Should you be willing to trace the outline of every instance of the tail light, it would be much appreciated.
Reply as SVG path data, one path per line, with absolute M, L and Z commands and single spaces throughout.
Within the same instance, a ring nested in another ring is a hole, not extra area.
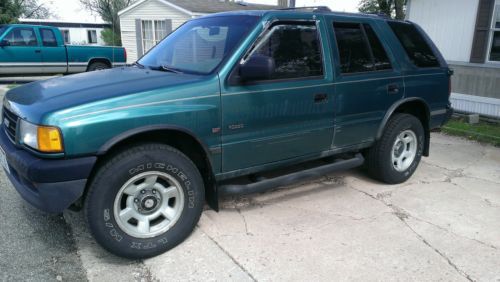
M 127 53 L 126 48 L 122 48 L 124 49 L 124 57 L 126 63 L 127 61 Z
M 452 88 L 452 83 L 451 79 L 454 73 L 454 70 L 452 69 L 448 69 L 448 96 L 450 99 Z

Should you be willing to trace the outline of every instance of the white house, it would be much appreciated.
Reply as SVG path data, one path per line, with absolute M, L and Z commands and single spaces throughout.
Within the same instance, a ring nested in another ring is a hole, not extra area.
M 120 21 L 122 44 L 127 50 L 127 63 L 135 62 L 141 56 L 160 41 L 173 30 L 181 25 L 188 20 L 193 18 L 212 13 L 223 12 L 237 10 L 248 10 L 271 9 L 277 6 L 247 4 L 214 0 L 140 0 L 118 13 Z
M 20 23 L 29 24 L 43 25 L 57 27 L 61 30 L 64 40 L 66 44 L 79 45 L 105 45 L 105 44 L 101 37 L 101 32 L 106 28 L 111 28 L 110 24 L 102 22 L 94 23 L 87 23 L 66 21 L 49 19 L 19 19 Z
M 408 0 L 407 13 L 407 18 L 421 26 L 429 35 L 441 51 L 455 73 L 452 79 L 452 105 L 457 110 L 467 112 L 473 112 L 496 117 L 500 117 L 500 0 Z

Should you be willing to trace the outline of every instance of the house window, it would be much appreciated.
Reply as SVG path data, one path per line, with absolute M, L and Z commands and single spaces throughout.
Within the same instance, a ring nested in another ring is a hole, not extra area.
M 489 60 L 491 61 L 495 61 L 500 62 L 500 1 L 496 1 L 495 9 L 493 15 L 492 25 L 491 32 L 491 43 L 490 47 Z
M 95 30 L 87 30 L 87 34 L 88 42 L 89 44 L 93 44 L 97 43 L 97 31 Z
M 70 44 L 70 35 L 69 30 L 61 30 L 61 31 L 64 41 L 65 44 Z
M 162 20 L 142 20 L 142 37 L 143 49 L 144 53 L 160 42 L 167 34 L 166 22 Z

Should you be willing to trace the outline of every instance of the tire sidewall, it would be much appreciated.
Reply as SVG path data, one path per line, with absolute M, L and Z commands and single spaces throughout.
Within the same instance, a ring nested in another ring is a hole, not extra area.
M 421 158 L 423 154 L 424 144 L 424 130 L 419 120 L 411 116 L 407 116 L 401 120 L 394 129 L 388 136 L 388 147 L 383 157 L 384 158 L 383 162 L 388 164 L 386 171 L 390 179 L 393 179 L 394 182 L 399 183 L 403 182 L 412 176 L 416 170 L 420 162 Z M 417 149 L 415 157 L 410 166 L 406 170 L 402 171 L 397 171 L 394 167 L 392 163 L 392 152 L 394 143 L 397 137 L 401 133 L 406 130 L 410 130 L 414 132 L 417 138 Z
M 119 161 L 113 162 L 112 166 L 104 168 L 96 182 L 93 183 L 95 191 L 87 197 L 87 216 L 90 228 L 96 239 L 103 247 L 116 254 L 127 257 L 134 258 L 150 257 L 162 253 L 183 241 L 191 232 L 199 219 L 204 201 L 204 191 L 201 177 L 194 166 L 189 160 L 178 153 L 161 150 L 149 150 L 145 152 L 136 152 L 128 155 Z M 181 184 L 184 195 L 184 207 L 178 221 L 164 233 L 152 238 L 136 238 L 129 235 L 120 228 L 115 219 L 114 208 L 114 202 L 117 194 L 122 186 L 134 176 L 149 171 L 157 171 L 166 173 L 173 177 Z

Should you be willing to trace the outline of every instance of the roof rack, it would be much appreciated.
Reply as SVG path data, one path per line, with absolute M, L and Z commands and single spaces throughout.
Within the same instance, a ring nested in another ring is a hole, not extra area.
M 308 6 L 306 7 L 299 7 L 283 8 L 277 9 L 280 10 L 295 10 L 299 11 L 302 10 L 314 12 L 331 12 L 330 8 L 329 8 L 326 6 Z

